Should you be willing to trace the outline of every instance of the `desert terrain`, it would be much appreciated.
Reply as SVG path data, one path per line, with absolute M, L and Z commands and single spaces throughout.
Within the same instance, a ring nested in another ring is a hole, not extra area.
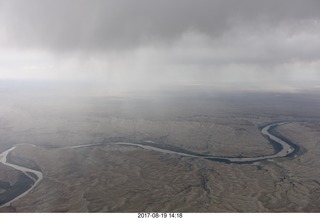
M 0 120 L 0 149 L 1 153 L 15 146 L 8 156 L 8 162 L 43 173 L 43 179 L 24 196 L 0 208 L 0 212 L 320 212 L 320 176 L 317 172 L 320 168 L 320 162 L 318 158 L 320 154 L 320 97 L 315 90 L 300 90 L 293 92 L 253 92 L 249 90 L 238 92 L 218 92 L 213 89 L 202 89 L 172 90 L 155 95 L 148 94 L 115 96 L 65 95 L 1 91 Z M 116 142 L 132 142 L 139 143 L 148 141 L 174 146 L 198 154 L 225 157 L 255 157 L 275 154 L 274 146 L 259 132 L 262 126 L 279 121 L 289 122 L 278 127 L 274 130 L 299 146 L 300 150 L 295 156 L 263 160 L 247 164 L 227 163 L 145 149 L 129 145 L 120 145 Z M 20 192 L 16 189 L 33 185 L 22 172 L 0 163 L 0 200 L 4 205 L 8 191 Z

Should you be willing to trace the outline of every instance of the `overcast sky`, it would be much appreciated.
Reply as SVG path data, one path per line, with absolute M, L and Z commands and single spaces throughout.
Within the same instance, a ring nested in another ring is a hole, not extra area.
M 320 81 L 320 0 L 141 0 L 25 0 L 0 0 L 0 79 L 70 80 L 75 81 L 87 80 L 118 84 L 124 86 L 140 84 L 194 84 L 228 82 L 248 82 L 279 83 L 290 81 Z

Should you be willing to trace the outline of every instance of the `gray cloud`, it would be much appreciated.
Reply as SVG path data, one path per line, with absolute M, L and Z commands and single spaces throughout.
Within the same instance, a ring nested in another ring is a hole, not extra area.
M 127 85 L 131 83 L 140 83 L 156 81 L 161 83 L 182 82 L 194 83 L 216 81 L 242 81 L 269 80 L 278 81 L 290 79 L 299 80 L 304 79 L 299 74 L 310 80 L 319 79 L 320 55 L 320 1 L 316 0 L 168 0 L 67 0 L 30 0 L 26 1 L 10 0 L 0 0 L 0 69 L 3 77 L 59 78 L 102 79 Z
M 211 37 L 217 37 L 237 25 L 245 25 L 258 26 L 262 23 L 269 25 L 277 25 L 282 22 L 294 22 L 305 19 L 319 19 L 320 2 L 316 0 L 284 0 L 280 1 L 274 0 L 265 1 L 261 0 L 173 0 L 164 0 L 160 1 L 148 0 L 108 0 L 104 1 L 96 0 L 91 1 L 85 0 L 58 0 L 54 1 L 48 0 L 30 0 L 26 1 L 2 0 L 0 9 L 9 37 L 13 43 L 28 47 L 46 47 L 52 49 L 70 50 L 85 49 L 91 49 L 126 48 L 156 41 L 164 42 L 175 40 L 185 32 L 192 31 L 203 33 Z

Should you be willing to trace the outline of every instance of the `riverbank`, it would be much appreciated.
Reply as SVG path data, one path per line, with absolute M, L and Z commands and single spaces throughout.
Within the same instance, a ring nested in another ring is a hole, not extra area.
M 252 163 L 263 160 L 270 159 L 293 156 L 299 151 L 300 147 L 289 140 L 275 131 L 275 128 L 281 125 L 288 124 L 285 122 L 276 122 L 265 126 L 260 129 L 261 134 L 266 137 L 266 138 L 274 148 L 275 154 L 256 157 L 226 157 L 210 155 L 201 154 L 186 150 L 176 146 L 165 144 L 161 144 L 150 141 L 148 141 L 141 143 L 136 143 L 120 142 L 114 143 L 117 145 L 138 147 L 149 150 L 153 150 L 165 153 L 176 154 L 181 156 L 194 157 L 205 159 L 213 161 L 226 163 L 228 164 L 232 163 L 241 164 L 247 164 Z
M 13 202 L 18 199 L 26 195 L 43 179 L 43 176 L 42 172 L 36 170 L 21 166 L 15 164 L 9 163 L 7 158 L 11 151 L 12 152 L 16 147 L 14 146 L 0 154 L 0 162 L 9 167 L 16 169 L 19 173 L 18 179 L 14 185 L 10 186 L 10 188 L 5 190 L 5 192 L 1 193 L 0 200 L 0 207 L 8 206 Z
M 141 143 L 123 142 L 112 143 L 119 146 L 134 147 L 139 147 L 148 150 L 152 150 L 164 153 L 190 157 L 204 159 L 216 162 L 220 162 L 228 164 L 234 163 L 235 164 L 248 164 L 263 160 L 288 157 L 295 157 L 300 150 L 300 147 L 292 142 L 284 136 L 277 132 L 276 131 L 276 127 L 287 124 L 284 122 L 276 122 L 265 126 L 260 129 L 261 134 L 273 145 L 275 153 L 270 155 L 266 155 L 255 157 L 226 157 L 203 154 L 193 152 L 173 145 L 157 143 L 158 142 L 146 141 Z M 0 207 L 8 206 L 16 200 L 28 194 L 43 178 L 42 172 L 40 171 L 10 163 L 7 158 L 8 156 L 16 147 L 14 146 L 0 154 L 0 162 L 19 171 L 19 177 L 16 183 L 9 188 L 5 181 L 0 184 L 5 186 L 4 187 L 5 192 L 1 193 L 0 198 Z M 86 145 L 67 146 L 66 149 L 78 149 L 87 147 L 102 146 L 104 144 L 84 144 Z

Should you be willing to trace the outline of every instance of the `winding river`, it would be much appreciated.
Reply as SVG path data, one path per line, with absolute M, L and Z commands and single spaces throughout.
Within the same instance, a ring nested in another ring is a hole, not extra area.
M 43 179 L 43 175 L 42 172 L 32 169 L 24 167 L 10 163 L 8 163 L 7 158 L 8 154 L 16 148 L 16 146 L 14 146 L 0 154 L 0 162 L 7 166 L 11 167 L 19 171 L 20 171 L 27 176 L 32 180 L 33 180 L 33 184 L 32 185 L 29 189 L 18 195 L 14 198 L 7 202 L 1 205 L 0 207 L 8 206 L 13 202 L 22 197 L 26 195 Z M 35 177 L 31 174 L 33 174 L 37 177 Z
M 228 163 L 235 163 L 239 164 L 248 163 L 253 163 L 258 161 L 277 158 L 286 157 L 293 155 L 299 150 L 299 147 L 283 136 L 272 131 L 275 127 L 282 125 L 287 124 L 287 122 L 278 122 L 267 125 L 261 129 L 262 135 L 266 137 L 273 146 L 274 146 L 276 153 L 271 155 L 266 155 L 255 157 L 226 157 L 210 155 L 201 154 L 186 150 L 176 146 L 156 143 L 157 142 L 147 141 L 140 143 L 118 142 L 112 144 L 123 146 L 130 146 L 139 147 L 147 150 L 151 150 L 169 154 L 174 154 L 182 156 L 205 159 L 213 161 Z M 0 162 L 7 166 L 11 167 L 23 173 L 33 181 L 32 186 L 23 191 L 11 199 L 1 205 L 0 207 L 9 206 L 13 202 L 22 197 L 28 194 L 34 187 L 38 185 L 43 178 L 42 172 L 32 169 L 14 164 L 8 162 L 7 159 L 8 154 L 14 150 L 17 145 L 16 145 L 5 151 L 0 154 Z M 69 146 L 64 148 L 74 149 L 102 145 L 101 144 L 88 144 L 84 145 Z
M 261 132 L 271 143 L 273 146 L 276 142 L 281 146 L 281 150 L 274 154 L 270 155 L 266 155 L 255 157 L 226 157 L 200 154 L 182 149 L 178 151 L 176 146 L 174 151 L 170 147 L 159 147 L 159 144 L 151 141 L 147 141 L 142 144 L 138 143 L 116 142 L 117 145 L 129 146 L 133 146 L 140 147 L 144 149 L 157 151 L 170 154 L 175 154 L 183 156 L 200 158 L 215 161 L 227 163 L 251 163 L 263 160 L 284 157 L 286 157 L 295 152 L 299 149 L 298 146 L 293 143 L 281 135 L 271 134 L 269 130 L 281 125 L 287 124 L 287 122 L 276 122 L 278 123 L 273 123 L 266 126 L 261 129 Z

